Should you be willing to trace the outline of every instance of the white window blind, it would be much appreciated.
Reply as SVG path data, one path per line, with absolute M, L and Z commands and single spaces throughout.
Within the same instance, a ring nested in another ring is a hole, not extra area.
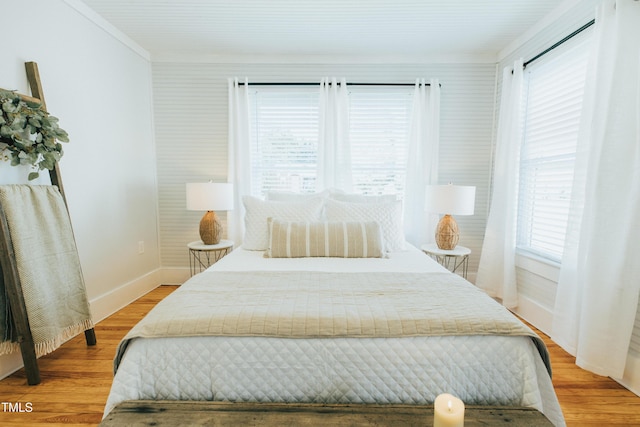
M 251 157 L 252 195 L 263 196 L 269 191 L 282 191 L 311 192 L 315 191 L 317 162 L 318 132 L 319 112 L 318 108 L 319 96 L 319 87 L 286 87 L 282 86 L 259 88 L 250 93 L 251 122 Z
M 251 159 L 252 195 L 263 196 L 269 191 L 316 192 L 317 157 L 319 126 L 319 86 L 281 86 L 258 87 L 250 92 L 251 126 Z M 354 192 L 362 194 L 402 194 L 404 189 L 413 90 L 412 86 L 362 86 L 350 88 L 349 98 L 350 108 L 350 142 Z
M 589 38 L 585 36 L 552 57 L 542 59 L 525 69 L 525 84 L 523 138 L 520 156 L 520 172 L 517 241 L 518 248 L 557 262 L 561 261 L 569 212 L 574 167 L 589 50 Z
M 387 87 L 381 86 L 361 86 L 350 88 L 350 134 L 353 181 L 354 191 L 363 194 L 379 195 L 384 194 L 404 194 L 412 101 L 414 88 L 410 86 Z

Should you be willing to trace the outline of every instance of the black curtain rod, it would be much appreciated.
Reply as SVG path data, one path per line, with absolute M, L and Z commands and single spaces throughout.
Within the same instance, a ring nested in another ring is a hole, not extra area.
M 539 53 L 530 59 L 523 63 L 523 68 L 527 68 L 527 65 L 543 56 L 561 45 L 579 34 L 583 31 L 590 27 L 595 23 L 595 19 L 590 21 L 581 27 L 559 41 L 543 51 Z
M 319 86 L 321 82 L 280 82 L 282 83 L 274 82 L 258 82 L 254 83 L 250 82 L 247 84 L 250 86 Z M 415 83 L 347 83 L 347 86 L 415 86 Z M 244 82 L 238 82 L 239 85 L 244 85 Z M 424 84 L 427 86 L 430 86 L 429 82 Z

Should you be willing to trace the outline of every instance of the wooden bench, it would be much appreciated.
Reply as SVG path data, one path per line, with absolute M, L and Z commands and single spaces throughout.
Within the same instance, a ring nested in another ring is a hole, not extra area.
M 146 426 L 293 426 L 299 425 L 312 426 L 433 426 L 433 405 L 424 406 L 406 405 L 361 405 L 351 404 L 337 405 L 282 403 L 241 403 L 198 401 L 148 401 L 143 400 L 124 402 L 116 406 L 101 423 L 99 427 Z M 465 408 L 464 427 L 489 426 L 553 426 L 543 414 L 532 408 L 507 407 L 469 406 Z

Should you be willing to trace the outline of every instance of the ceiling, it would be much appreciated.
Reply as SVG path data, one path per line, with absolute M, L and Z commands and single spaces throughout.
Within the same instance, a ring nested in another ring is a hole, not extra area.
M 366 57 L 495 55 L 561 5 L 563 0 L 270 0 L 81 0 L 90 8 L 154 56 L 172 54 L 235 56 L 305 56 Z

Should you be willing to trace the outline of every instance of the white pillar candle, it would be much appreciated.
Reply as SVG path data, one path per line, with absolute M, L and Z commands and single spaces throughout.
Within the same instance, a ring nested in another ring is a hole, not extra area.
M 464 427 L 464 403 L 458 398 L 450 394 L 445 393 L 445 394 L 438 395 L 434 403 L 434 427 Z

